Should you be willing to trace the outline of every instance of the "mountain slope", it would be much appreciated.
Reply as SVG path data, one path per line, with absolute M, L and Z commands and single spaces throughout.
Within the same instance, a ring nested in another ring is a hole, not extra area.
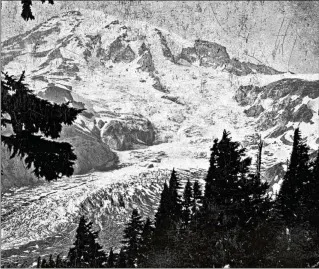
M 223 129 L 230 131 L 233 138 L 249 149 L 247 153 L 255 159 L 260 134 L 265 143 L 262 165 L 263 178 L 276 184 L 272 191 L 276 191 L 291 150 L 291 129 L 300 125 L 301 131 L 308 137 L 312 152 L 318 148 L 318 75 L 304 75 L 282 74 L 268 66 L 259 66 L 230 59 L 226 48 L 216 43 L 201 40 L 189 41 L 174 34 L 138 21 L 129 23 L 123 22 L 99 12 L 82 11 L 65 13 L 37 26 L 33 30 L 3 42 L 2 58 L 4 70 L 14 75 L 26 70 L 27 82 L 41 98 L 60 103 L 70 101 L 73 106 L 87 109 L 78 117 L 75 126 L 63 128 L 61 139 L 72 143 L 78 156 L 75 174 L 81 174 L 49 184 L 43 182 L 36 187 L 29 187 L 30 180 L 24 180 L 23 173 L 17 175 L 9 171 L 10 163 L 3 166 L 7 176 L 6 193 L 2 200 L 3 260 L 8 261 L 30 259 L 30 253 L 35 256 L 57 251 L 63 246 L 65 251 L 71 242 L 77 219 L 80 213 L 88 215 L 93 219 L 97 228 L 102 229 L 101 236 L 102 244 L 106 247 L 118 244 L 123 224 L 135 205 L 146 215 L 154 213 L 164 181 L 173 167 L 179 169 L 181 178 L 202 179 L 208 166 L 209 150 L 214 138 L 220 138 Z M 18 189 L 11 188 L 10 181 L 14 177 L 26 187 Z

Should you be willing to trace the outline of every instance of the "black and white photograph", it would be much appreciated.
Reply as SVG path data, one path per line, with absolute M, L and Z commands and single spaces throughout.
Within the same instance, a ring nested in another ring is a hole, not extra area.
M 1 0 L 1 268 L 319 268 L 319 1 L 153 1 L 133 0 L 109 1 Z

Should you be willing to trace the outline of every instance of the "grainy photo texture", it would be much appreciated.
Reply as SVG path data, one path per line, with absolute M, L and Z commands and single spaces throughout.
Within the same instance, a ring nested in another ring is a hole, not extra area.
M 318 176 L 319 114 L 319 1 L 83 1 L 23 0 L 1 2 L 1 268 L 223 268 L 279 267 L 319 268 L 319 180 Z

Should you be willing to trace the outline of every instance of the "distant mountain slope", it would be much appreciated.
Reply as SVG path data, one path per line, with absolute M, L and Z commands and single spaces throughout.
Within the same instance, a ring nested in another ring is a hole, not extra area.
M 65 237 L 61 242 L 67 247 L 72 241 L 72 235 L 78 214 L 84 212 L 93 218 L 97 227 L 103 228 L 102 243 L 107 247 L 118 244 L 125 217 L 135 204 L 146 214 L 153 214 L 163 183 L 172 168 L 181 169 L 181 176 L 183 180 L 191 175 L 195 179 L 202 179 L 208 167 L 208 161 L 213 139 L 221 137 L 223 129 L 230 131 L 233 138 L 247 148 L 247 153 L 255 161 L 260 134 L 265 143 L 262 161 L 263 178 L 274 184 L 270 191 L 275 192 L 284 173 L 286 161 L 291 151 L 292 128 L 299 126 L 303 135 L 307 137 L 312 152 L 318 149 L 318 84 L 319 78 L 317 74 L 311 75 L 282 74 L 270 67 L 242 62 L 230 58 L 225 47 L 211 41 L 188 41 L 177 35 L 141 22 L 124 23 L 100 12 L 79 11 L 62 14 L 39 25 L 32 30 L 3 42 L 1 56 L 3 60 L 3 69 L 11 74 L 17 75 L 26 69 L 27 82 L 41 98 L 60 103 L 70 101 L 73 106 L 87 109 L 78 117 L 74 126 L 63 128 L 61 139 L 68 141 L 73 145 L 78 156 L 75 176 L 50 184 L 40 182 L 37 187 L 29 187 L 36 180 L 25 176 L 22 163 L 15 159 L 2 161 L 6 177 L 1 183 L 7 193 L 3 197 L 2 218 L 4 261 L 29 259 L 22 253 L 47 254 L 52 246 L 57 250 L 56 238 Z M 116 206 L 118 188 L 122 191 L 125 208 Z M 29 248 L 41 243 L 41 248 L 34 251 Z M 118 219 L 110 217 L 115 213 L 120 215 Z M 156 180 L 156 173 L 160 173 L 160 180 Z M 20 172 L 14 174 L 12 167 Z M 12 188 L 26 186 L 20 189 Z

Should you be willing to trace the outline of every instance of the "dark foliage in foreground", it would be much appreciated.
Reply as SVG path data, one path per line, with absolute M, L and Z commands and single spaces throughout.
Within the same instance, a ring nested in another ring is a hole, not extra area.
M 188 267 L 200 268 L 205 267 L 223 267 L 227 265 L 231 267 L 316 267 L 319 263 L 319 209 L 318 194 L 319 190 L 318 167 L 318 155 L 314 162 L 309 162 L 308 148 L 301 137 L 299 129 L 296 129 L 290 162 L 284 180 L 283 184 L 277 199 L 271 200 L 267 193 L 269 185 L 261 181 L 260 171 L 262 143 L 260 143 L 256 172 L 252 173 L 250 168 L 251 158 L 245 158 L 245 151 L 238 143 L 231 140 L 230 134 L 225 131 L 220 142 L 216 139 L 211 150 L 210 165 L 205 181 L 205 192 L 203 196 L 198 182 L 187 181 L 183 191 L 177 173 L 173 169 L 168 186 L 165 182 L 156 216 L 153 224 L 149 218 L 144 222 L 136 209 L 134 209 L 130 220 L 127 224 L 124 233 L 123 246 L 118 255 L 114 255 L 112 250 L 109 255 L 108 262 L 100 265 L 104 267 L 132 268 L 137 267 L 147 268 Z M 51 259 L 43 265 L 53 264 Z M 71 265 L 67 260 L 62 264 Z M 41 259 L 37 263 L 42 266 Z
M 12 134 L 9 136 L 1 135 L 2 142 L 11 152 L 11 158 L 18 156 L 24 159 L 28 169 L 33 168 L 33 171 L 37 177 L 43 177 L 49 181 L 73 174 L 73 167 L 76 157 L 70 144 L 63 142 L 59 142 L 52 140 L 58 138 L 62 129 L 62 124 L 71 125 L 82 110 L 69 107 L 69 103 L 61 104 L 53 104 L 36 96 L 27 86 L 24 82 L 24 71 L 19 80 L 2 72 L 1 83 L 1 126 L 7 128 L 12 128 Z

